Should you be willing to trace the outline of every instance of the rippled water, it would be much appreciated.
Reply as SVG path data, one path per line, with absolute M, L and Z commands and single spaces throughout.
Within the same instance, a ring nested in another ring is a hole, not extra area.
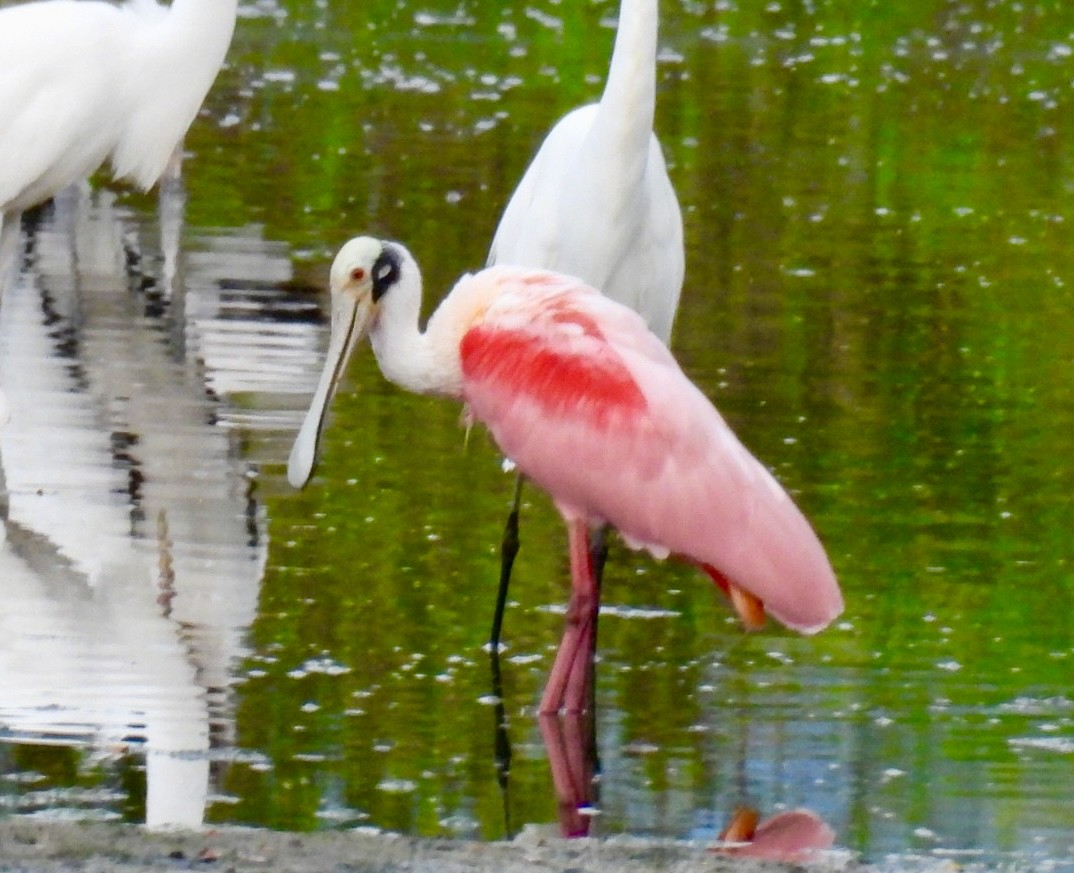
M 590 829 L 712 840 L 739 807 L 812 810 L 835 831 L 835 846 L 899 866 L 917 857 L 1074 870 L 1074 634 L 1071 573 L 1074 308 L 1070 293 L 1074 13 L 1054 4 L 864 4 L 848 19 L 832 4 L 664 3 L 659 126 L 687 218 L 688 278 L 673 346 L 686 368 L 799 500 L 826 542 L 848 599 L 844 619 L 814 639 L 772 629 L 745 638 L 710 587 L 692 571 L 612 547 L 602 615 L 595 725 L 540 726 L 532 714 L 559 635 L 568 578 L 562 524 L 543 496 L 530 493 L 499 672 L 484 652 L 511 479 L 481 433 L 465 438 L 452 404 L 404 395 L 382 382 L 369 353 L 359 356 L 335 408 L 319 477 L 301 494 L 286 487 L 282 464 L 322 360 L 324 268 L 338 244 L 363 229 L 398 236 L 414 249 L 434 290 L 481 262 L 498 212 L 535 143 L 559 112 L 597 93 L 606 62 L 614 3 L 245 5 L 232 58 L 190 140 L 183 188 L 152 198 L 72 191 L 25 225 L 19 278 L 0 309 L 0 386 L 12 417 L 0 431 L 4 525 L 0 548 L 0 806 L 10 814 L 301 828 L 365 827 L 499 839 L 530 823 L 556 826 L 558 756 L 600 771 Z

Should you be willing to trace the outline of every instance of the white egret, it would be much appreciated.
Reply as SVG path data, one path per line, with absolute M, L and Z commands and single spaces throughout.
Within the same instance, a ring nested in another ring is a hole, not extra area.
M 550 131 L 506 206 L 491 247 L 488 263 L 546 268 L 575 276 L 641 314 L 651 331 L 668 344 L 684 278 L 684 250 L 681 212 L 653 126 L 655 113 L 658 0 L 622 0 L 616 37 L 605 88 L 599 102 L 570 111 Z M 518 547 L 519 478 L 504 534 L 500 585 L 491 636 L 491 646 L 497 647 L 511 570 Z M 602 558 L 597 563 L 598 580 Z
M 39 0 L 0 10 L 0 293 L 13 260 L 20 213 L 91 174 L 110 158 L 115 175 L 148 189 L 163 175 L 216 76 L 230 44 L 236 18 L 237 0 L 174 0 L 169 8 L 150 0 L 129 0 L 123 6 L 101 0 Z

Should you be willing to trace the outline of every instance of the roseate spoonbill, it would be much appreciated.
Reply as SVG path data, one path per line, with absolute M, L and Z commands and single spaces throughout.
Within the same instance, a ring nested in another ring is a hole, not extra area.
M 93 173 L 108 158 L 116 175 L 147 189 L 165 172 L 223 62 L 233 33 L 238 0 L 173 0 L 170 7 L 159 6 L 154 0 L 130 0 L 123 6 L 102 0 L 42 0 L 0 9 L 0 295 L 10 266 L 21 212 Z
M 622 0 L 616 37 L 605 87 L 599 102 L 577 108 L 562 118 L 549 132 L 508 203 L 496 231 L 487 262 L 489 266 L 500 264 L 547 269 L 573 275 L 641 314 L 652 332 L 668 345 L 684 277 L 683 227 L 680 208 L 667 172 L 662 150 L 653 130 L 655 113 L 658 0 Z M 498 646 L 511 569 L 518 547 L 518 520 L 521 490 L 520 477 L 505 529 L 500 583 L 491 636 L 492 648 Z M 598 582 L 602 561 L 595 562 Z
M 408 390 L 462 399 L 473 419 L 484 423 L 501 451 L 529 478 L 549 493 L 567 524 L 572 584 L 566 627 L 540 706 L 541 712 L 582 710 L 590 681 L 587 663 L 599 601 L 588 552 L 589 526 L 606 523 L 616 527 L 627 544 L 663 558 L 672 554 L 703 567 L 730 594 L 747 623 L 755 626 L 767 611 L 785 625 L 807 634 L 821 630 L 843 610 L 842 596 L 826 554 L 809 523 L 774 478 L 740 443 L 715 408 L 682 372 L 666 347 L 647 329 L 641 316 L 568 275 L 516 267 L 495 267 L 461 278 L 430 318 L 424 333 L 418 327 L 422 288 L 418 265 L 401 244 L 361 236 L 343 245 L 331 268 L 332 322 L 330 344 L 322 376 L 290 457 L 288 472 L 292 482 L 308 478 L 327 405 L 353 348 L 367 334 L 384 377 Z

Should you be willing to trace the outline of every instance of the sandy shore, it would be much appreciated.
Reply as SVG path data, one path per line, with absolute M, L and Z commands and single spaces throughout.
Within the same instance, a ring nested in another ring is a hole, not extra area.
M 795 865 L 726 857 L 691 844 L 624 839 L 568 841 L 525 834 L 509 844 L 429 840 L 361 832 L 300 834 L 233 828 L 196 832 L 154 833 L 133 825 L 40 823 L 24 819 L 0 820 L 0 871 L 15 873 L 122 873 L 194 870 L 240 873 L 292 871 L 298 873 L 483 873 L 665 873 L 771 873 L 804 869 Z M 844 854 L 809 865 L 809 870 L 863 872 L 869 868 L 850 862 Z

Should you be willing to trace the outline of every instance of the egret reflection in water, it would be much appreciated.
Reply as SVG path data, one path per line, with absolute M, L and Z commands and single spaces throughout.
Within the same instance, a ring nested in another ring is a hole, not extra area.
M 230 257 L 226 237 L 185 260 L 176 249 L 165 251 L 104 192 L 94 199 L 75 188 L 42 213 L 20 242 L 26 261 L 0 312 L 0 387 L 10 408 L 10 419 L 0 431 L 4 515 L 1 539 L 0 728 L 6 743 L 75 746 L 111 757 L 142 749 L 146 759 L 145 821 L 151 825 L 200 825 L 212 787 L 211 759 L 234 742 L 232 687 L 236 663 L 246 650 L 245 635 L 254 617 L 268 549 L 264 511 L 252 493 L 252 464 L 240 451 L 222 398 L 260 379 L 256 363 L 228 333 L 263 338 L 274 330 L 298 349 L 311 342 L 311 325 L 264 325 L 255 306 L 229 310 L 226 294 L 289 278 L 289 261 L 265 246 L 241 246 L 258 257 Z M 160 240 L 179 243 L 182 203 L 164 200 Z M 186 262 L 185 288 L 174 283 L 180 262 Z

